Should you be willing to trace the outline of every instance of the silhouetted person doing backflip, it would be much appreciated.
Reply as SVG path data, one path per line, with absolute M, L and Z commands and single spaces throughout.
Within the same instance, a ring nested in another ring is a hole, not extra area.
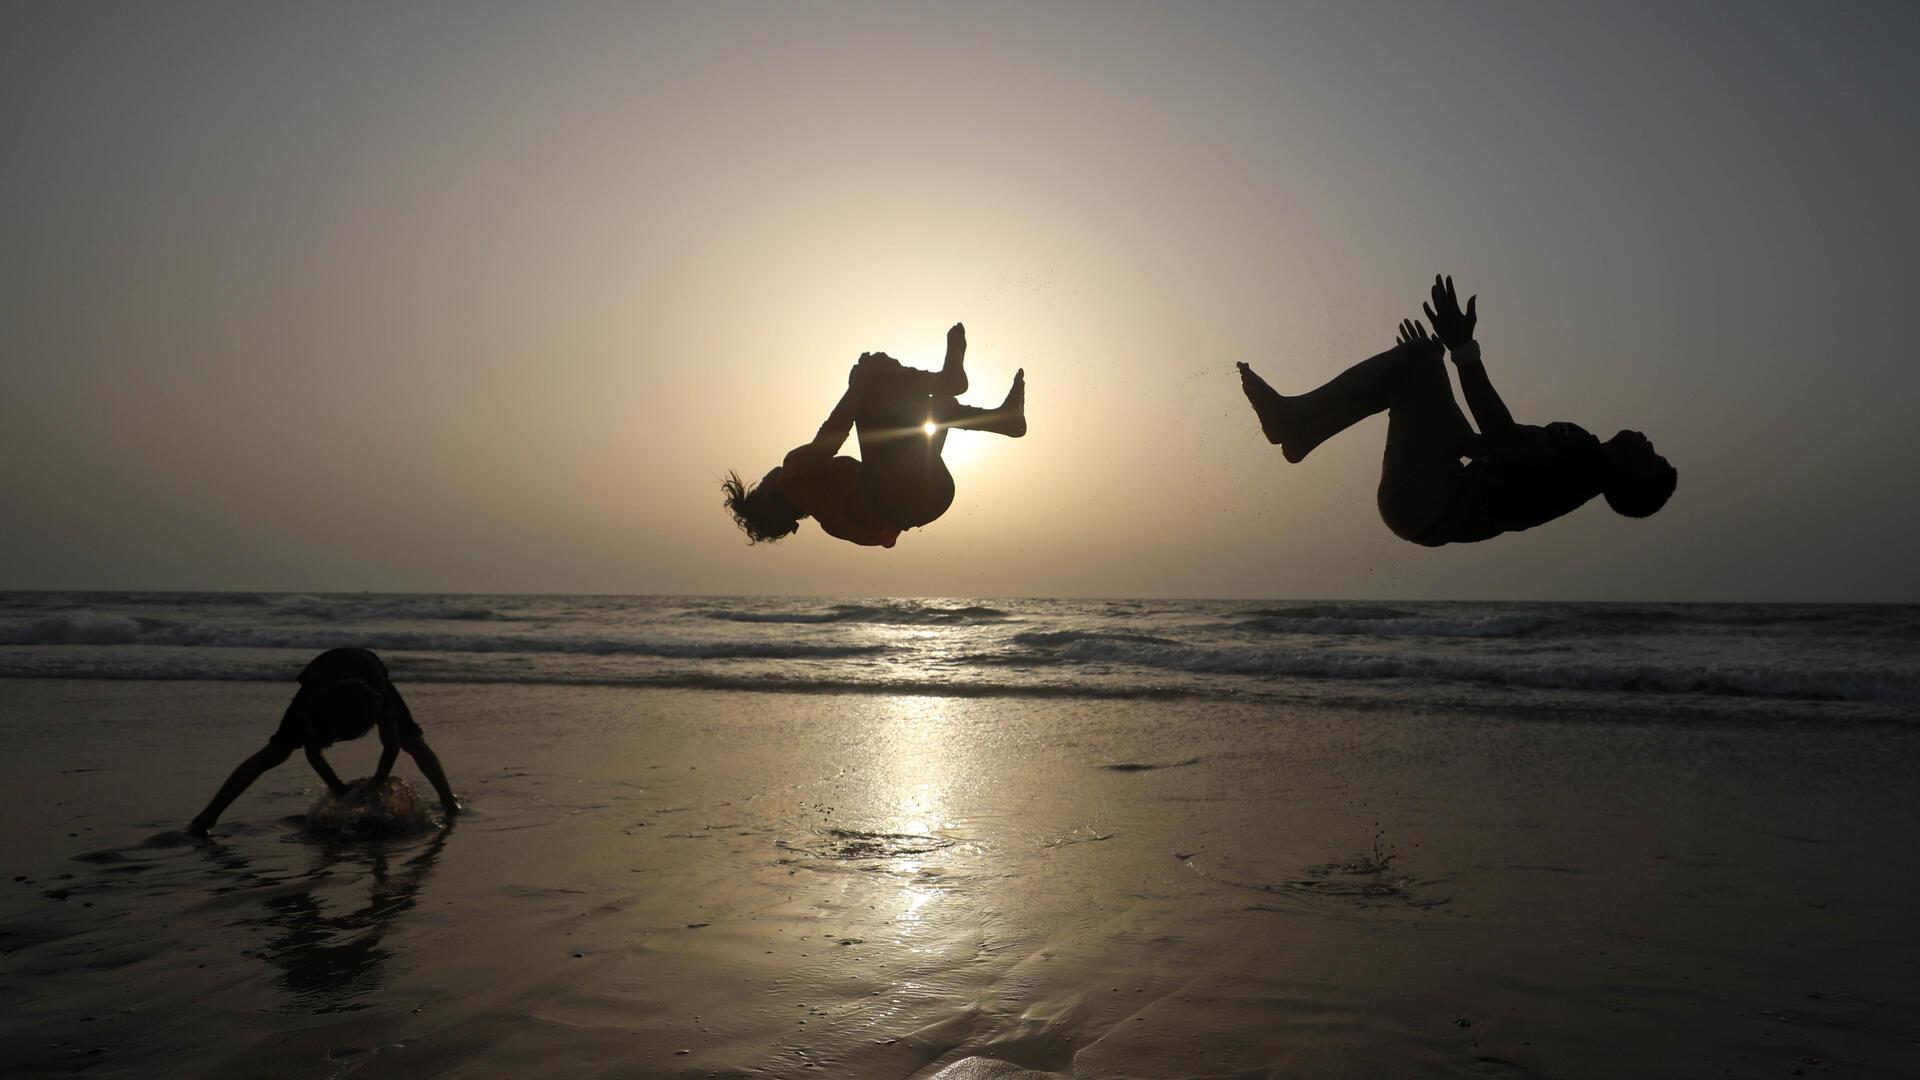
M 1317 389 L 1293 398 L 1279 395 L 1245 363 L 1238 364 L 1243 387 L 1269 442 L 1280 445 L 1288 462 L 1299 462 L 1321 443 L 1372 414 L 1389 411 L 1389 427 L 1377 500 L 1382 519 L 1398 537 L 1426 546 L 1474 542 L 1548 523 L 1602 494 L 1615 512 L 1641 518 L 1660 510 L 1676 487 L 1677 472 L 1641 432 L 1623 430 L 1604 443 L 1576 424 L 1556 421 L 1543 427 L 1516 423 L 1490 382 L 1473 335 L 1477 317 L 1475 296 L 1462 312 L 1451 279 L 1436 277 L 1425 312 L 1436 337 L 1416 320 L 1402 321 L 1396 347 L 1359 363 Z M 1479 431 L 1476 435 L 1457 406 L 1441 358 L 1449 352 Z
M 863 354 L 849 373 L 848 389 L 811 442 L 793 450 L 756 485 L 746 486 L 735 472 L 723 480 L 724 505 L 751 542 L 776 541 L 796 531 L 802 518 L 811 517 L 830 535 L 860 545 L 893 548 L 901 532 L 939 519 L 954 499 L 954 482 L 941 457 L 949 428 L 976 430 L 1017 438 L 1026 434 L 1024 370 L 1017 372 L 1004 402 L 994 410 L 962 405 L 955 400 L 968 386 L 964 368 L 966 341 L 963 324 L 949 330 L 944 364 L 938 372 L 907 368 L 885 353 Z M 838 456 L 838 450 L 856 427 L 861 458 Z

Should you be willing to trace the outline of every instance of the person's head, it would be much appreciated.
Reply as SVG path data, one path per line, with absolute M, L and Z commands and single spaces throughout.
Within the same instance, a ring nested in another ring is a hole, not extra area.
M 314 715 L 319 729 L 327 733 L 333 741 L 346 741 L 362 736 L 378 722 L 384 707 L 384 699 L 380 692 L 361 679 L 342 679 L 323 685 L 316 694 Z
M 775 542 L 797 531 L 803 514 L 788 501 L 780 491 L 781 467 L 775 466 L 756 484 L 747 486 L 736 472 L 730 471 L 722 482 L 723 503 L 735 522 L 749 537 L 750 543 Z
M 1608 479 L 1602 494 L 1612 509 L 1625 516 L 1640 518 L 1650 516 L 1665 505 L 1677 485 L 1677 470 L 1662 456 L 1655 451 L 1651 442 L 1642 432 L 1622 430 L 1604 444 L 1609 464 Z

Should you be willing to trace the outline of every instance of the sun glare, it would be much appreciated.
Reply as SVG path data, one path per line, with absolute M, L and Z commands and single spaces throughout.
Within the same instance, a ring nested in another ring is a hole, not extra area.
M 934 421 L 928 420 L 922 424 L 922 430 L 928 437 L 932 437 L 938 429 Z

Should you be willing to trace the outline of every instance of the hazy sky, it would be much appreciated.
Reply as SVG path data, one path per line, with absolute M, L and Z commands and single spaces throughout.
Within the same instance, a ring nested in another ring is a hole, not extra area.
M 500 5 L 3 4 L 0 22 L 0 587 L 995 595 L 1920 600 L 1920 370 L 1920 212 L 1919 4 L 1404 5 Z M 1476 545 L 1426 550 L 1388 534 L 1373 507 L 1385 418 L 1370 420 L 1293 467 L 1260 437 L 1232 367 L 1248 359 L 1283 392 L 1300 392 L 1383 347 L 1441 269 L 1478 294 L 1488 368 L 1519 420 L 1644 429 L 1680 469 L 1680 490 L 1657 518 L 1629 522 L 1596 502 L 1550 526 Z M 1022 442 L 956 432 L 948 448 L 960 495 L 946 517 L 885 552 L 832 541 L 811 524 L 780 545 L 749 547 L 718 505 L 717 480 L 729 466 L 755 476 L 813 433 L 866 348 L 932 367 L 953 320 L 969 324 L 972 401 L 990 404 L 1024 365 L 1033 433 Z

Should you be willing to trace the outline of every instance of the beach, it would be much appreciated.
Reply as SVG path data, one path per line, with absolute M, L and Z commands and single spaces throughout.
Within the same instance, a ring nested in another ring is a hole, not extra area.
M 297 756 L 246 794 L 203 844 L 177 833 L 225 772 L 269 732 L 289 692 L 279 682 L 0 679 L 7 848 L 0 1051 L 10 1075 L 880 1077 L 1622 1076 L 1911 1076 L 1920 1063 L 1913 897 L 1916 739 L 1899 725 L 1626 721 L 1211 698 L 1140 699 L 720 690 L 597 685 L 401 683 L 469 809 L 442 833 L 390 843 L 316 841 L 298 823 L 319 788 Z M 343 777 L 372 771 L 369 740 L 332 751 Z
M 1920 1079 L 1920 486 L 1887 473 L 1920 457 L 1910 307 L 1920 284 L 1918 3 L 1512 4 L 425 3 L 1 4 L 0 536 L 0 1080 L 1663 1080 Z

